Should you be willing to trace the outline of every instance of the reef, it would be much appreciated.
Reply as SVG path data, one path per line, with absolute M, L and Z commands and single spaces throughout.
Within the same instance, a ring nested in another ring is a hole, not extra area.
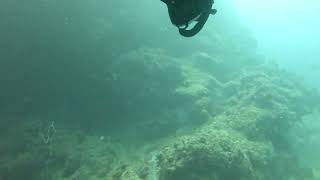
M 82 179 L 144 180 L 170 180 L 185 179 L 196 180 L 200 179 L 223 180 L 241 179 L 246 180 L 260 180 L 315 179 L 317 175 L 317 163 L 308 168 L 302 167 L 298 156 L 299 152 L 298 144 L 293 135 L 308 116 L 320 108 L 316 100 L 320 98 L 316 91 L 307 88 L 291 74 L 270 63 L 251 63 L 245 67 L 236 75 L 223 76 L 221 70 L 228 69 L 223 59 L 211 56 L 203 52 L 194 54 L 185 64 L 187 58 L 173 57 L 161 49 L 143 48 L 120 56 L 106 70 L 108 86 L 112 87 L 108 93 L 118 99 L 116 106 L 126 112 L 126 118 L 114 119 L 121 122 L 116 125 L 127 124 L 118 130 L 123 136 L 109 134 L 105 136 L 90 135 L 82 130 L 68 130 L 48 120 L 44 121 L 33 117 L 23 123 L 14 131 L 4 132 L 11 137 L 1 143 L 2 164 L 0 168 L 1 180 L 26 178 L 33 179 L 63 179 L 67 180 Z M 17 131 L 23 138 L 15 140 Z M 308 138 L 310 134 L 303 133 L 304 137 Z M 105 123 L 113 123 L 110 119 Z
M 63 14 L 52 21 L 52 30 L 46 28 L 37 43 L 46 47 L 50 52 L 35 53 L 34 58 L 44 64 L 32 68 L 39 68 L 44 75 L 29 69 L 31 65 L 25 67 L 26 74 L 17 73 L 9 82 L 19 81 L 24 84 L 13 88 L 12 84 L 3 82 L 0 92 L 6 107 L 0 110 L 0 180 L 137 180 L 320 180 L 319 142 L 320 136 L 320 90 L 309 88 L 299 76 L 280 67 L 275 63 L 258 54 L 256 50 L 257 43 L 246 30 L 234 22 L 222 17 L 210 32 L 202 31 L 197 38 L 191 41 L 184 41 L 175 36 L 165 27 L 159 29 L 159 22 L 154 22 L 138 10 L 125 6 L 128 1 L 106 1 L 104 5 L 111 8 L 106 13 L 104 8 L 98 8 L 92 0 L 74 7 L 68 4 L 68 14 L 83 14 L 82 18 L 68 18 L 63 24 L 64 33 L 59 31 L 58 25 Z M 56 6 L 47 5 L 46 12 L 56 14 Z M 15 71 L 7 69 L 2 77 L 9 77 Z M 47 64 L 41 61 L 47 58 L 51 61 Z M 47 47 L 46 42 L 54 42 L 52 46 Z M 147 4 L 138 4 L 142 8 Z M 138 21 L 143 17 L 147 21 Z M 84 13 L 78 10 L 87 9 Z

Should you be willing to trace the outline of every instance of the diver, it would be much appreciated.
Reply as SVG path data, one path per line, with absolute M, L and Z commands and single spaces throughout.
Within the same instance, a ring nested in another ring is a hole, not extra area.
M 214 0 L 160 0 L 163 2 L 167 5 L 168 9 L 169 16 L 172 23 L 173 24 L 178 27 L 179 31 L 180 34 L 185 37 L 191 37 L 197 34 L 203 27 L 208 19 L 210 15 L 212 15 L 216 14 L 217 10 L 216 9 L 212 9 L 213 3 L 214 5 Z M 190 23 L 195 22 L 197 23 L 190 29 L 188 29 L 190 24 Z

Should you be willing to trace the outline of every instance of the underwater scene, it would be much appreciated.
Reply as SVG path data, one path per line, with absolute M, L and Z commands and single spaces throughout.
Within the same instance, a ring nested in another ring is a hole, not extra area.
M 320 180 L 320 20 L 320 2 L 316 0 L 215 0 L 100 0 L 0 0 L 0 180 Z

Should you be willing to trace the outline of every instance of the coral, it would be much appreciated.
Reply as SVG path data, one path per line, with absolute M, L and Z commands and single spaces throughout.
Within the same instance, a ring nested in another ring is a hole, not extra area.
M 273 151 L 271 146 L 260 143 L 249 142 L 239 134 L 231 131 L 217 130 L 207 129 L 205 128 L 193 136 L 187 136 L 179 138 L 171 145 L 163 149 L 160 153 L 159 159 L 160 169 L 160 179 L 204 179 L 209 178 L 218 180 L 221 179 L 256 179 L 257 177 L 256 173 L 264 167 L 267 166 Z
M 112 174 L 112 176 L 108 179 L 115 180 L 142 180 L 137 174 L 134 169 L 131 168 L 133 167 L 126 165 L 122 165 L 118 167 L 117 167 Z
M 147 179 L 150 180 L 158 180 L 159 178 L 160 167 L 159 166 L 159 153 L 155 152 L 154 152 L 151 157 L 149 164 L 150 164 L 149 169 L 148 175 Z

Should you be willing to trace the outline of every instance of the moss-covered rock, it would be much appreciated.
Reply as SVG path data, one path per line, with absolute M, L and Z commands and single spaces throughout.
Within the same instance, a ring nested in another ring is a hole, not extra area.
M 179 138 L 171 145 L 161 150 L 158 157 L 159 161 L 160 174 L 160 179 L 229 179 L 257 179 L 257 173 L 265 167 L 267 166 L 273 153 L 272 146 L 261 143 L 250 142 L 239 134 L 231 131 L 217 130 L 213 130 L 204 128 L 199 132 L 192 136 L 187 136 Z

